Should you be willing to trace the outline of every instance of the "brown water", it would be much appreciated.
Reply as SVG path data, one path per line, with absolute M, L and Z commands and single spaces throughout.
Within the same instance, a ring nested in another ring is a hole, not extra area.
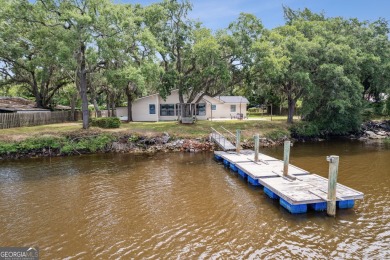
M 337 154 L 341 158 L 339 176 L 339 182 L 365 193 L 365 200 L 357 202 L 354 209 L 338 210 L 336 218 L 327 217 L 325 213 L 311 212 L 299 215 L 291 215 L 276 202 L 267 198 L 260 189 L 252 188 L 212 159 L 212 153 L 196 154 L 185 154 L 181 153 L 146 156 L 122 155 L 100 155 L 45 159 L 35 159 L 0 162 L 0 246 L 39 246 L 42 259 L 66 258 L 71 259 L 130 259 L 178 259 L 208 258 L 275 259 L 293 258 L 336 259 L 390 259 L 390 145 L 365 145 L 361 143 L 345 141 L 295 145 L 292 150 L 291 159 L 294 164 L 323 176 L 327 175 L 326 155 Z M 277 157 L 282 158 L 282 147 L 263 151 Z

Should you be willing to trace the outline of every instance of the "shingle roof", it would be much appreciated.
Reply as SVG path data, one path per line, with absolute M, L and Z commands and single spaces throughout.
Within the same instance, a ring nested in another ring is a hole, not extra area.
M 13 111 L 11 112 L 20 111 L 49 111 L 51 110 L 41 108 L 37 108 L 36 103 L 37 102 L 29 100 L 19 97 L 0 97 L 0 109 L 6 111 Z M 61 110 L 64 110 L 71 109 L 70 107 L 66 106 L 61 106 L 59 105 L 54 108 Z
M 35 102 L 23 98 L 17 97 L 0 97 L 0 108 L 1 110 L 10 111 L 45 111 L 46 109 L 37 108 Z
M 249 103 L 249 102 L 245 97 L 239 96 L 216 96 L 218 97 L 214 97 L 226 103 Z

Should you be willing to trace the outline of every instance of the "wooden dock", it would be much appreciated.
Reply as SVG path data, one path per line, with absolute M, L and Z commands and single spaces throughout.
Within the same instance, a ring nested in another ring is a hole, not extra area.
M 254 160 L 254 151 L 248 150 L 244 150 L 239 153 L 223 151 L 214 151 L 215 160 L 222 161 L 225 166 L 236 172 L 251 185 L 263 187 L 264 193 L 273 199 L 278 199 L 281 205 L 293 214 L 298 213 L 305 213 L 309 208 L 318 211 L 323 211 L 327 209 L 328 195 L 328 180 L 316 174 L 311 174 L 307 171 L 293 165 L 289 164 L 288 169 L 289 175 L 294 176 L 295 180 L 283 176 L 283 166 L 284 162 L 275 158 L 259 153 L 259 159 L 256 163 Z M 356 199 L 363 199 L 364 194 L 360 192 L 340 184 L 337 184 L 336 191 L 337 208 L 352 208 Z

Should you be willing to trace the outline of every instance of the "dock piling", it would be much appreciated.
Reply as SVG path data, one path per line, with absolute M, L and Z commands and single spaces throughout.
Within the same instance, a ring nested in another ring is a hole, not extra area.
M 283 175 L 284 177 L 288 177 L 288 173 L 289 159 L 290 153 L 291 141 L 285 141 L 284 144 L 284 160 Z
M 336 213 L 336 194 L 337 180 L 338 170 L 339 160 L 339 156 L 333 155 L 327 157 L 327 161 L 329 162 L 329 166 L 328 187 L 328 194 L 327 209 L 327 213 L 330 217 L 331 216 L 335 217 Z
M 257 162 L 258 162 L 259 158 L 259 134 L 256 134 L 254 137 L 254 146 L 255 152 L 254 161 Z
M 240 138 L 241 131 L 242 130 L 238 129 L 236 131 L 236 153 L 239 153 L 240 151 L 240 142 L 241 136 Z

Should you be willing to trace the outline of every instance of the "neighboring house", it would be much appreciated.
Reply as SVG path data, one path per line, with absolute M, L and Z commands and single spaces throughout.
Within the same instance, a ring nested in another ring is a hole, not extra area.
M 17 97 L 0 97 L 0 113 L 35 113 L 40 112 L 47 113 L 52 111 L 48 109 L 37 108 L 36 106 L 36 102 L 28 100 L 23 98 Z M 54 108 L 57 110 L 70 110 L 71 108 L 67 106 L 61 106 L 59 105 Z
M 23 98 L 17 97 L 0 97 L 0 113 L 33 113 L 42 112 L 46 113 L 51 111 L 48 109 L 37 108 L 35 102 Z
M 134 101 L 132 105 L 133 116 L 133 121 L 168 121 L 177 120 L 180 114 L 180 107 L 178 90 L 174 90 L 165 100 L 158 94 L 156 94 L 140 98 Z M 237 117 L 240 113 L 242 117 L 246 118 L 246 113 L 248 101 L 245 97 L 237 96 L 220 96 L 214 97 L 204 96 L 198 104 L 193 104 L 193 113 L 197 120 L 206 120 L 212 118 L 228 118 Z M 118 107 L 116 111 L 117 116 L 125 120 L 127 119 L 127 107 Z

